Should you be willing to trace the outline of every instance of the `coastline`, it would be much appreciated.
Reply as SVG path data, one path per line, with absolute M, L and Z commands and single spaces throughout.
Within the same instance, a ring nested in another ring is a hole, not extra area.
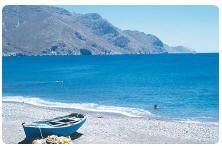
M 54 108 L 42 107 L 24 103 L 6 102 L 3 101 L 2 104 L 3 108 L 2 123 L 2 138 L 3 142 L 9 144 L 22 142 L 25 137 L 23 129 L 21 123 L 25 121 L 28 122 L 49 119 L 54 117 L 68 114 L 72 112 L 78 112 L 85 113 L 87 117 L 87 121 L 73 136 L 73 143 L 83 144 L 85 143 L 89 144 L 104 143 L 114 144 L 143 143 L 161 144 L 166 143 L 205 143 L 209 144 L 213 143 L 217 143 L 219 138 L 219 126 L 217 125 L 202 123 L 193 123 L 171 120 L 156 119 L 132 117 L 123 116 L 123 115 L 105 113 L 91 112 L 86 111 L 82 110 L 66 109 L 62 108 Z
M 128 53 L 127 55 L 127 53 L 123 54 L 100 54 L 84 55 L 79 54 L 63 55 L 60 54 L 54 55 L 49 54 L 45 55 L 4 55 L 4 53 L 2 57 L 58 57 L 56 56 L 61 57 L 67 56 L 69 57 L 84 56 L 134 56 L 132 55 L 136 56 L 135 55 L 139 56 L 144 55 L 150 55 L 148 56 L 155 55 L 190 55 L 205 54 L 218 54 L 219 56 L 219 52 L 192 52 L 194 53 L 190 52 L 188 53 L 153 53 L 147 54 L 149 53 L 145 54 L 135 54 L 131 53 L 133 54 Z

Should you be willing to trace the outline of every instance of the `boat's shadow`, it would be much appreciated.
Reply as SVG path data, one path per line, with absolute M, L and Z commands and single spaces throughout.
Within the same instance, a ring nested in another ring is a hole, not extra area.
M 84 134 L 76 132 L 72 134 L 71 133 L 71 137 L 70 135 L 71 140 L 74 140 L 79 138 Z
M 84 134 L 76 132 L 72 134 L 71 133 L 70 137 L 72 141 L 79 138 Z M 18 144 L 28 144 L 32 143 L 32 140 L 25 138 L 25 139 L 19 142 Z

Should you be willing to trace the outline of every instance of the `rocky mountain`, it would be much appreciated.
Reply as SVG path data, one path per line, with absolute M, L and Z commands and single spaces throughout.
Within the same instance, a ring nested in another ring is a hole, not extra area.
M 183 47 L 170 47 L 166 45 L 157 37 L 153 35 L 141 32 L 128 30 L 122 30 L 114 26 L 98 14 L 94 13 L 86 14 L 71 13 L 65 9 L 49 6 L 6 6 L 3 10 L 3 56 L 18 55 L 83 55 L 106 54 L 143 54 L 166 53 L 184 53 L 191 52 L 190 50 Z
M 196 52 L 186 47 L 182 46 L 169 47 L 168 45 L 164 44 L 164 48 L 166 49 L 168 53 L 194 53 Z

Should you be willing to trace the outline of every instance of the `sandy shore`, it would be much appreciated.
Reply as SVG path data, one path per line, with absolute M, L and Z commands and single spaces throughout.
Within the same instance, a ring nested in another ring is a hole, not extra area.
M 199 123 L 188 123 L 176 121 L 167 121 L 154 119 L 142 118 L 132 118 L 124 116 L 113 115 L 109 114 L 87 112 L 87 121 L 73 136 L 73 143 L 108 143 L 113 144 L 118 143 L 122 143 L 126 144 L 131 143 L 218 143 L 218 138 L 219 130 L 218 125 L 207 124 Z M 3 111 L 2 126 L 3 130 L 2 137 L 4 143 L 12 144 L 13 143 L 18 143 L 24 140 L 25 136 L 21 123 L 24 121 L 28 122 L 35 121 L 52 118 L 58 116 L 65 115 L 75 111 L 68 109 L 58 109 L 34 106 L 23 103 L 13 103 L 3 102 Z M 82 112 L 86 112 L 84 111 L 79 111 Z

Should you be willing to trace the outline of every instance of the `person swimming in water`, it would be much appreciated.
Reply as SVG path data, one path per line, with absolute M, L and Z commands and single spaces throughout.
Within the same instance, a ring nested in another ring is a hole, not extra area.
M 157 104 L 156 103 L 153 107 L 154 109 L 158 109 L 159 108 Z

